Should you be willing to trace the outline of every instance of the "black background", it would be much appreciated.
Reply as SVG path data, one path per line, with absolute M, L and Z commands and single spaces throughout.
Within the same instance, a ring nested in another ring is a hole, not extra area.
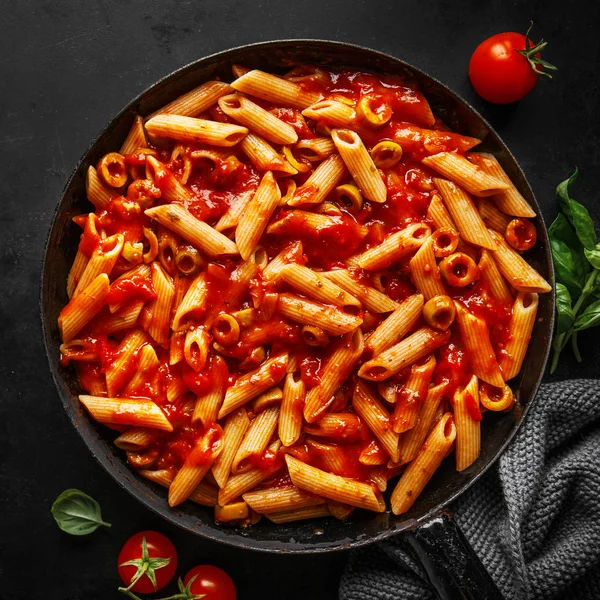
M 43 247 L 53 211 L 68 176 L 90 141 L 119 109 L 154 81 L 185 64 L 210 53 L 251 42 L 285 38 L 320 38 L 352 42 L 391 53 L 435 76 L 467 99 L 490 120 L 519 160 L 549 220 L 555 216 L 554 187 L 578 166 L 581 172 L 574 196 L 586 202 L 598 223 L 600 215 L 600 100 L 598 70 L 600 63 L 600 4 L 595 2 L 494 1 L 476 0 L 386 0 L 245 1 L 241 0 L 152 1 L 0 0 L 0 229 L 2 290 L 0 294 L 1 335 L 0 474 L 0 599 L 93 599 L 117 598 L 116 556 L 120 547 L 130 534 L 149 527 L 169 535 L 179 549 L 182 570 L 204 561 L 222 566 L 235 578 L 240 598 L 333 599 L 345 559 L 343 554 L 302 557 L 273 556 L 237 551 L 201 540 L 167 525 L 134 501 L 96 464 L 66 417 L 52 383 L 42 346 L 38 311 L 39 275 Z M 545 57 L 560 68 L 553 82 L 542 80 L 529 98 L 514 106 L 494 107 L 477 98 L 467 79 L 468 58 L 478 43 L 491 34 L 507 30 L 525 32 L 531 19 L 535 20 L 534 40 L 542 36 L 550 43 Z M 50 504 L 63 488 L 78 487 L 98 499 L 112 528 L 78 540 L 59 531 L 49 515 Z M 578 367 L 568 351 L 561 361 L 558 377 L 599 376 L 598 332 L 581 334 L 580 344 L 586 363 Z

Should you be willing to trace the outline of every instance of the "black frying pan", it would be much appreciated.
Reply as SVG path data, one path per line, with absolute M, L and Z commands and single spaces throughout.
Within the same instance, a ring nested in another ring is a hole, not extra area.
M 171 510 L 166 501 L 166 490 L 139 477 L 127 464 L 123 453 L 114 447 L 109 430 L 93 421 L 85 412 L 77 398 L 81 390 L 74 369 L 62 367 L 59 361 L 59 336 L 57 321 L 60 309 L 67 303 L 66 278 L 76 252 L 80 231 L 72 222 L 72 216 L 91 210 L 85 194 L 85 176 L 88 165 L 96 163 L 102 155 L 118 148 L 129 130 L 135 114 L 147 115 L 204 81 L 216 78 L 231 80 L 231 64 L 238 63 L 275 72 L 282 72 L 302 63 L 342 66 L 410 76 L 418 82 L 437 115 L 453 130 L 485 140 L 479 148 L 495 155 L 520 191 L 537 212 L 538 243 L 527 257 L 549 282 L 554 276 L 547 232 L 539 206 L 523 173 L 512 154 L 485 120 L 471 107 L 442 84 L 409 65 L 386 54 L 338 42 L 311 40 L 285 40 L 250 45 L 222 52 L 197 61 L 166 77 L 145 91 L 112 120 L 84 155 L 67 184 L 54 217 L 45 252 L 41 286 L 41 308 L 45 345 L 54 379 L 66 411 L 92 453 L 117 482 L 146 506 L 172 523 L 206 538 L 243 548 L 270 552 L 313 553 L 355 548 L 385 539 L 400 532 L 408 532 L 409 543 L 422 560 L 441 598 L 501 598 L 496 587 L 456 526 L 443 510 L 482 475 L 500 455 L 515 434 L 533 401 L 544 371 L 552 337 L 554 308 L 554 294 L 541 295 L 537 321 L 521 374 L 512 382 L 518 403 L 510 414 L 487 413 L 482 423 L 481 457 L 467 471 L 456 473 L 452 459 L 445 462 L 408 513 L 397 517 L 390 513 L 359 515 L 347 523 L 333 519 L 277 525 L 264 521 L 246 530 L 214 523 L 212 511 L 188 502 Z

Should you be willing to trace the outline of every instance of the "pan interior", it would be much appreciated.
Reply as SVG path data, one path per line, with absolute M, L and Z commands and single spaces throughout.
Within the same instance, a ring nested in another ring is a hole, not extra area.
M 113 119 L 87 151 L 67 184 L 57 209 L 48 239 L 42 274 L 41 306 L 45 343 L 51 369 L 65 409 L 91 451 L 117 482 L 152 510 L 173 523 L 189 531 L 217 541 L 255 550 L 304 553 L 343 549 L 373 542 L 410 527 L 436 513 L 475 481 L 499 455 L 517 429 L 533 400 L 544 370 L 551 340 L 554 309 L 553 294 L 540 296 L 538 318 L 521 374 L 513 383 L 519 405 L 509 414 L 487 414 L 482 423 L 482 443 L 480 459 L 462 474 L 455 471 L 452 459 L 445 461 L 412 509 L 405 515 L 359 513 L 351 521 L 342 522 L 332 519 L 276 525 L 264 519 L 257 525 L 246 529 L 215 524 L 212 510 L 188 502 L 174 509 L 168 508 L 165 489 L 140 478 L 127 464 L 123 453 L 113 446 L 114 433 L 93 421 L 84 412 L 76 397 L 82 392 L 73 369 L 61 366 L 59 359 L 60 342 L 57 321 L 60 310 L 67 302 L 65 282 L 76 252 L 80 231 L 72 222 L 72 216 L 91 210 L 85 194 L 85 174 L 88 166 L 97 162 L 102 155 L 118 148 L 128 132 L 136 114 L 147 115 L 204 81 L 216 78 L 231 80 L 231 66 L 236 63 L 277 73 L 305 63 L 370 70 L 375 72 L 405 75 L 417 81 L 430 103 L 435 114 L 454 130 L 484 140 L 478 149 L 494 154 L 528 202 L 541 214 L 539 207 L 521 169 L 504 144 L 483 118 L 445 86 L 401 61 L 378 52 L 341 43 L 309 40 L 288 40 L 251 45 L 226 51 L 197 61 L 161 80 L 142 94 Z M 553 275 L 546 229 L 541 216 L 537 218 L 538 244 L 527 257 L 548 281 L 553 281 Z

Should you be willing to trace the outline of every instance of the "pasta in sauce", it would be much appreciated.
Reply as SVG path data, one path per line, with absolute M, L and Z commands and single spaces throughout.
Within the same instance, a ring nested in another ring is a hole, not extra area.
M 281 77 L 235 65 L 233 82 L 207 82 L 145 118 L 137 117 L 122 147 L 88 168 L 87 195 L 96 210 L 74 220 L 84 230 L 68 282 L 69 302 L 60 315 L 62 363 L 75 365 L 85 394 L 79 398 L 94 418 L 120 433 L 115 442 L 142 476 L 168 487 L 171 506 L 189 500 L 215 507 L 216 519 L 248 526 L 263 516 L 277 523 L 321 516 L 348 518 L 355 507 L 380 512 L 387 509 L 382 494 L 396 477 L 390 506 L 396 515 L 408 510 L 444 458 L 456 446 L 457 469 L 466 469 L 479 457 L 481 412 L 510 409 L 515 399 L 506 381 L 519 373 L 535 321 L 539 295 L 551 287 L 519 254 L 535 242 L 534 213 L 492 155 L 471 152 L 480 140 L 447 130 L 413 82 L 394 76 L 302 66 Z

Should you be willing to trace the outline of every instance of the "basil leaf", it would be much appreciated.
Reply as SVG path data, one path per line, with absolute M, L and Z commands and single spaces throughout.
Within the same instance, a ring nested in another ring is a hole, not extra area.
M 572 303 L 570 294 L 566 286 L 561 283 L 557 282 L 555 287 L 557 316 L 557 334 L 564 333 L 568 331 L 573 325 L 575 318 L 572 308 Z
M 111 525 L 103 521 L 99 504 L 91 497 L 77 489 L 69 489 L 61 493 L 52 506 L 51 512 L 60 529 L 72 535 L 86 535 L 92 533 L 100 526 L 110 527 Z
M 594 250 L 596 243 L 596 236 L 593 221 L 587 209 L 580 203 L 572 199 L 569 195 L 569 187 L 576 179 L 578 175 L 578 170 L 576 169 L 572 176 L 558 185 L 556 192 L 560 202 L 562 210 L 567 216 L 573 226 L 578 237 L 584 247 L 589 250 Z
M 585 256 L 594 269 L 600 270 L 600 243 L 598 243 L 593 250 L 584 249 Z
M 575 331 L 580 331 L 600 324 L 600 300 L 597 300 L 588 306 L 577 318 L 574 325 Z
M 572 296 L 577 296 L 581 293 L 587 273 L 590 269 L 590 265 L 586 260 L 580 243 L 572 228 L 564 215 L 559 214 L 549 228 L 549 234 L 553 259 L 558 280 L 567 286 Z

